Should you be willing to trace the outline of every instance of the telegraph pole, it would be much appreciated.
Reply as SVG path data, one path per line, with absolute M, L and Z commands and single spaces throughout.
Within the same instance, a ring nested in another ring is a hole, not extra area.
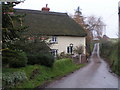
M 106 36 L 106 25 L 103 25 L 104 36 L 105 34 Z
M 118 26 L 119 24 L 118 28 L 119 26 L 118 35 L 119 39 L 120 37 L 120 0 L 118 3 L 118 15 L 119 21 L 117 22 L 119 23 Z

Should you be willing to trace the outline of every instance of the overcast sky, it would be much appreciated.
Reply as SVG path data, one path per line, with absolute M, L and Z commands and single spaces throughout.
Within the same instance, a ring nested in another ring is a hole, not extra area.
M 89 16 L 93 15 L 97 17 L 102 17 L 103 19 L 103 21 L 106 25 L 106 35 L 107 35 L 112 38 L 116 38 L 117 37 L 118 29 L 118 4 L 119 0 L 25 0 L 24 3 L 22 3 L 16 6 L 15 8 L 30 9 L 37 10 L 41 10 L 42 7 L 45 7 L 46 4 L 48 4 L 48 6 L 50 9 L 50 11 L 68 13 L 70 15 L 74 15 L 75 10 L 75 8 L 76 10 L 79 5 L 82 10 L 83 16 Z

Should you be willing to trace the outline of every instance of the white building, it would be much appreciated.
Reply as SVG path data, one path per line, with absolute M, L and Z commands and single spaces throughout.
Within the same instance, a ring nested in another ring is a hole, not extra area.
M 73 54 L 73 49 L 77 46 L 83 46 L 84 48 L 84 55 L 86 52 L 86 48 L 85 50 L 86 44 L 86 34 L 82 27 L 78 24 L 70 17 L 66 14 L 68 13 L 51 12 L 49 12 L 50 9 L 46 7 L 42 8 L 42 11 L 34 10 L 18 9 L 15 10 L 19 13 L 26 13 L 25 20 L 26 25 L 31 27 L 27 28 L 29 29 L 29 34 L 33 33 L 32 34 L 32 35 L 39 36 L 39 35 L 45 37 L 43 36 L 47 36 L 50 38 L 47 41 L 50 45 L 51 50 L 54 55 L 59 54 L 62 52 Z

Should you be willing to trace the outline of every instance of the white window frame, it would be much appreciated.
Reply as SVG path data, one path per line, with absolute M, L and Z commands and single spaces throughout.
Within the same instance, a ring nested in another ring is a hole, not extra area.
M 52 55 L 57 56 L 58 52 L 58 49 L 52 49 L 51 51 Z
M 57 43 L 57 37 L 56 36 L 52 36 L 51 41 L 53 43 Z

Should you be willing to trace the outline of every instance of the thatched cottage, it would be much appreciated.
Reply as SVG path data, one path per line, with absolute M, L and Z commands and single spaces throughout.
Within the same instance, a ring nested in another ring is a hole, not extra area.
M 86 34 L 83 28 L 78 24 L 70 17 L 66 14 L 68 13 L 51 12 L 50 13 L 49 8 L 45 7 L 46 8 L 42 8 L 42 11 L 34 10 L 20 9 L 16 9 L 16 12 L 19 13 L 26 13 L 25 19 L 25 23 L 28 27 L 29 25 L 29 31 L 26 33 L 28 34 L 36 36 L 36 35 L 45 36 L 49 36 L 49 39 L 47 41 L 51 44 L 50 47 L 54 55 L 59 54 L 62 52 L 69 53 L 69 54 L 73 54 L 73 48 L 77 46 L 83 46 L 84 48 L 84 55 L 86 52 L 86 48 L 85 50 L 86 44 Z

